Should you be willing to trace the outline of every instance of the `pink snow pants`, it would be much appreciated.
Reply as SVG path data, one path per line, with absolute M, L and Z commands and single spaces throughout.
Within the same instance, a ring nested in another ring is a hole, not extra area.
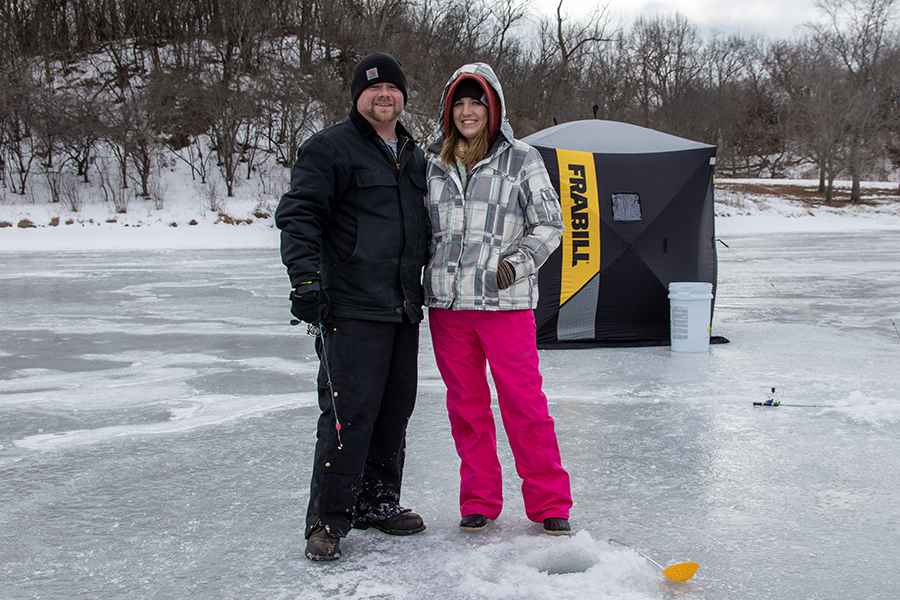
M 493 520 L 499 516 L 503 505 L 501 468 L 497 455 L 496 433 L 486 368 L 488 362 L 496 388 L 502 420 L 514 456 L 517 473 L 522 480 L 522 490 L 527 517 L 536 523 L 548 518 L 568 518 L 572 504 L 569 477 L 562 465 L 553 421 L 549 414 L 547 399 L 543 392 L 535 334 L 535 319 L 532 311 L 458 311 L 430 308 L 429 321 L 437 364 L 448 391 L 446 399 L 452 433 L 461 462 L 460 515 L 481 514 Z

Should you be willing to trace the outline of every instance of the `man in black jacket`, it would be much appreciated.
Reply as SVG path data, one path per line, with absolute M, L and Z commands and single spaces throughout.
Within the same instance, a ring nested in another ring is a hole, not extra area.
M 316 349 L 321 361 L 318 378 L 320 415 L 306 526 L 306 556 L 312 560 L 333 560 L 340 557 L 340 540 L 352 528 L 373 528 L 400 536 L 425 530 L 422 518 L 399 505 L 407 423 L 414 407 L 417 382 L 418 323 L 423 319 L 421 273 L 427 257 L 427 218 L 423 199 L 426 191 L 424 154 L 398 120 L 407 99 L 407 81 L 399 62 L 389 54 L 377 53 L 365 57 L 355 68 L 351 85 L 353 106 L 349 118 L 312 136 L 301 146 L 291 175 L 291 189 L 281 198 L 275 217 L 281 236 L 281 253 L 293 288 L 291 312 L 317 332 Z

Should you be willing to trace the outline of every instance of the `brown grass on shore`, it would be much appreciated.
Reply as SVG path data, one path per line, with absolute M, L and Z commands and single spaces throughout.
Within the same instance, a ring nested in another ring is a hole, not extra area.
M 809 182 L 785 183 L 735 182 L 724 179 L 716 179 L 716 189 L 746 196 L 768 197 L 792 200 L 811 208 L 825 206 L 829 206 L 826 202 L 824 193 L 818 192 L 818 182 Z M 854 205 L 850 201 L 850 188 L 842 186 L 835 186 L 831 207 L 838 208 L 853 206 L 868 205 L 873 206 L 887 202 L 896 201 L 900 202 L 900 195 L 896 186 L 888 187 L 865 187 L 862 191 L 862 200 Z

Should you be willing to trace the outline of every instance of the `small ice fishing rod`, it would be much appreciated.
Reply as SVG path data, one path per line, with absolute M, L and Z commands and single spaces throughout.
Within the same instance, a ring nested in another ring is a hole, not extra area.
M 787 407 L 803 407 L 826 408 L 834 408 L 833 405 L 800 404 L 784 404 L 774 397 L 775 391 L 775 387 L 771 388 L 772 397 L 763 402 L 753 402 L 753 406 L 774 407 L 784 406 Z
M 779 406 L 790 407 L 805 407 L 828 408 L 834 408 L 834 405 L 800 404 L 790 404 L 780 403 L 779 401 L 768 400 L 764 402 L 753 402 L 754 406 L 781 407 Z
M 341 429 L 341 425 L 338 416 L 335 399 L 337 395 L 334 391 L 332 381 L 330 370 L 328 363 L 323 325 L 321 321 L 317 324 L 310 323 L 307 331 L 311 335 L 317 336 L 321 341 L 322 346 L 321 353 L 321 359 L 327 380 L 327 385 L 330 391 L 333 411 L 335 418 L 335 427 L 337 434 L 337 450 L 342 450 Z M 289 323 L 293 326 L 299 325 L 302 322 L 296 319 L 292 319 Z

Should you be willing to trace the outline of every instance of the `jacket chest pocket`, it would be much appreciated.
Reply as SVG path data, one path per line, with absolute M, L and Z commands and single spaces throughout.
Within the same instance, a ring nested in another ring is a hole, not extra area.
M 397 179 L 389 170 L 363 169 L 355 172 L 356 195 L 355 202 L 356 239 L 352 260 L 370 260 L 380 262 L 396 260 L 403 242 L 403 221 L 400 200 L 400 189 Z
M 355 181 L 357 186 L 363 190 L 371 188 L 386 187 L 398 187 L 397 177 L 394 173 L 380 169 L 359 169 L 355 171 Z
M 358 201 L 358 215 L 361 221 L 367 218 L 378 218 L 399 219 L 400 213 L 400 186 L 394 174 L 388 171 L 368 169 L 355 172 L 355 182 L 357 187 Z
M 413 185 L 422 195 L 424 198 L 424 195 L 427 190 L 427 185 L 425 176 L 421 173 L 413 171 L 409 175 Z

